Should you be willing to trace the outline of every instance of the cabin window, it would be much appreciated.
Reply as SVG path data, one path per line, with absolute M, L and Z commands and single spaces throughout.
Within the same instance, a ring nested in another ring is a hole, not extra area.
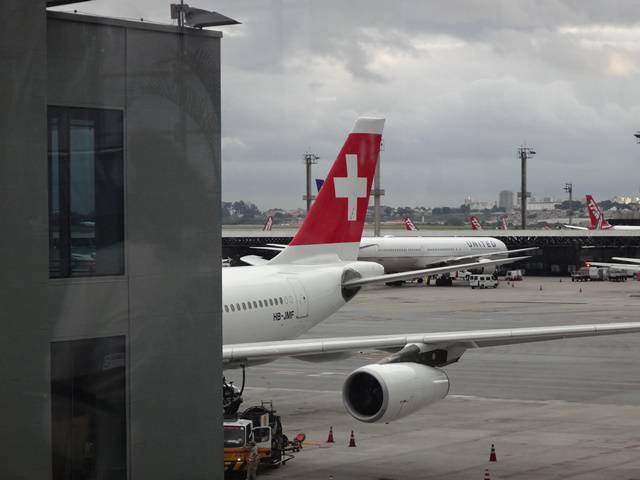
M 273 303 L 273 299 L 269 299 L 269 305 L 271 306 L 275 305 Z
M 236 303 L 236 308 L 239 312 L 241 309 L 240 303 Z
M 252 309 L 252 306 L 251 301 L 248 301 L 247 304 L 248 309 Z
M 246 310 L 247 306 L 246 308 L 246 303 L 244 302 L 242 302 L 242 309 L 245 310 Z
M 279 297 L 279 302 L 282 306 L 283 302 L 283 298 L 281 297 Z
M 231 304 L 230 307 L 231 311 L 234 312 L 235 312 L 235 308 L 233 304 Z
M 229 313 L 227 312 L 229 312 L 229 308 L 226 304 L 224 307 L 225 312 Z
M 256 309 L 258 308 L 257 302 L 255 301 L 253 301 L 253 308 Z
M 263 304 L 262 300 L 259 300 L 258 303 L 259 303 L 259 307 L 262 308 L 263 308 Z

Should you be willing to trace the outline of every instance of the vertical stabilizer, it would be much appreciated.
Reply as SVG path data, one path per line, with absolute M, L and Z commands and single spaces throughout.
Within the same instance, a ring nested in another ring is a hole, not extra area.
M 606 220 L 600 207 L 592 196 L 588 194 L 586 197 L 587 208 L 590 219 L 590 229 L 596 230 L 609 229 L 612 227 Z
M 365 220 L 374 173 L 378 159 L 384 123 L 385 119 L 361 117 L 356 122 L 332 166 L 318 195 L 299 230 L 286 249 L 269 262 L 273 264 L 292 263 L 323 263 L 342 260 L 347 261 L 356 260 Z

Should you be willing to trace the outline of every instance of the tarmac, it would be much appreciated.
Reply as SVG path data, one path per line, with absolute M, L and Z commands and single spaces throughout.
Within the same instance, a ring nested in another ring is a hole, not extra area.
M 365 352 L 346 360 L 312 363 L 288 358 L 248 369 L 244 407 L 272 399 L 290 438 L 303 431 L 307 438 L 304 449 L 282 468 L 260 472 L 262 478 L 329 479 L 482 479 L 488 467 L 492 479 L 640 479 L 640 334 L 574 339 L 466 351 L 459 363 L 445 367 L 452 385 L 448 398 L 391 424 L 363 424 L 350 417 L 342 407 L 341 390 L 345 377 L 361 365 L 375 362 L 386 355 L 380 352 Z M 630 280 L 625 283 L 596 282 L 572 283 L 570 279 L 531 277 L 512 286 L 503 281 L 496 290 L 471 290 L 468 286 L 439 287 L 411 284 L 400 287 L 378 287 L 365 289 L 341 311 L 312 330 L 306 337 L 361 335 L 630 321 L 636 321 L 640 302 L 640 283 Z M 495 444 L 498 462 L 488 463 L 491 444 Z M 350 430 L 354 431 L 357 448 L 348 448 Z M 326 443 L 330 425 L 333 429 L 335 444 Z M 239 380 L 237 370 L 227 376 Z

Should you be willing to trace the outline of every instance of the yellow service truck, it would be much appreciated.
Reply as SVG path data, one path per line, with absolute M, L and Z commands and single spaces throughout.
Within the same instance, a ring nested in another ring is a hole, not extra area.
M 260 406 L 250 407 L 235 419 L 224 419 L 224 463 L 225 477 L 246 473 L 251 447 L 251 441 L 255 441 L 258 450 L 259 466 L 279 467 L 294 456 L 287 454 L 289 443 L 287 437 L 283 434 L 280 416 L 276 415 L 270 403 L 263 402 Z

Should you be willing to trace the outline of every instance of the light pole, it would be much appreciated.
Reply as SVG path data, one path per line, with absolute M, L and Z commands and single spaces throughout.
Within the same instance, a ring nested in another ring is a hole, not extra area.
M 568 193 L 569 193 L 570 210 L 569 211 L 569 224 L 572 224 L 572 209 L 573 211 L 572 202 L 572 183 L 568 182 L 564 184 L 564 191 Z
M 527 190 L 526 179 L 527 181 L 527 160 L 537 153 L 533 148 L 522 145 L 516 150 L 521 161 L 521 192 L 519 193 L 521 206 L 521 228 L 526 230 L 526 199 L 530 194 Z
M 303 157 L 303 160 L 305 164 L 306 172 L 306 195 L 303 195 L 303 200 L 306 200 L 306 209 L 308 213 L 311 206 L 312 200 L 316 197 L 312 193 L 312 184 L 311 165 L 316 164 L 320 157 L 318 155 L 306 152 Z

